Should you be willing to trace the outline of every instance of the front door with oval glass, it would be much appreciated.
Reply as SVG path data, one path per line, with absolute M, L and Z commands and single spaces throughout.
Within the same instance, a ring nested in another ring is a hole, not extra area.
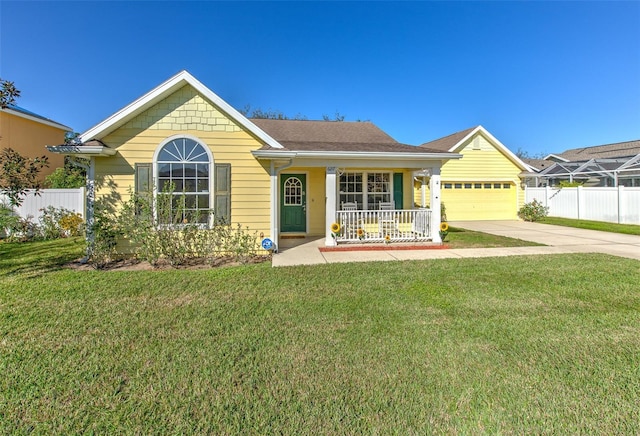
M 306 175 L 302 174 L 283 174 L 281 177 L 281 199 L 280 203 L 281 211 L 281 232 L 306 232 Z

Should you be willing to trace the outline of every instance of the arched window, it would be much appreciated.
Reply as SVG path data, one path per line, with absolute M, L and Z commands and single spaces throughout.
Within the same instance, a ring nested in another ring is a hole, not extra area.
M 290 177 L 285 181 L 284 192 L 284 205 L 302 205 L 303 203 L 302 182 L 296 177 Z
M 157 187 L 157 210 L 159 222 L 163 224 L 198 223 L 205 224 L 209 222 L 211 196 L 210 189 L 212 163 L 210 154 L 204 146 L 195 140 L 187 137 L 180 137 L 170 140 L 160 148 L 156 155 Z

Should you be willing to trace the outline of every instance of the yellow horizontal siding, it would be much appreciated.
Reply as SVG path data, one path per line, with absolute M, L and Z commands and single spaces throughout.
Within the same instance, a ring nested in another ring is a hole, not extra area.
M 270 182 L 268 171 L 250 153 L 263 145 L 248 132 L 241 129 L 233 120 L 227 119 L 220 110 L 196 94 L 192 88 L 185 87 L 155 106 L 149 109 L 102 139 L 108 146 L 117 149 L 117 154 L 113 157 L 96 159 L 96 176 L 98 180 L 107 177 L 112 183 L 111 187 L 98 187 L 97 194 L 101 197 L 128 199 L 130 190 L 134 188 L 134 169 L 136 163 L 151 163 L 156 150 L 167 138 L 177 135 L 188 135 L 196 138 L 211 151 L 214 163 L 231 163 L 231 211 L 232 225 L 240 224 L 258 232 L 268 234 L 270 225 Z
M 479 134 L 469 140 L 458 152 L 463 155 L 462 159 L 447 161 L 443 166 L 441 172 L 441 200 L 445 204 L 448 220 L 457 220 L 517 219 L 517 211 L 523 202 L 524 194 L 520 186 L 519 174 L 522 170 L 504 154 L 482 135 Z M 473 183 L 498 183 L 510 183 L 511 189 L 444 189 L 444 183 Z M 421 201 L 420 183 L 414 183 L 414 202 L 419 205 Z M 427 188 L 427 205 L 431 194 Z
M 482 136 L 478 135 L 479 140 L 476 144 L 474 137 L 469 142 L 459 153 L 463 155 L 462 159 L 448 161 L 442 166 L 441 177 L 443 181 L 455 180 L 459 181 L 492 180 L 509 180 L 515 182 L 519 181 L 518 174 L 522 171 L 509 158 L 496 148 Z

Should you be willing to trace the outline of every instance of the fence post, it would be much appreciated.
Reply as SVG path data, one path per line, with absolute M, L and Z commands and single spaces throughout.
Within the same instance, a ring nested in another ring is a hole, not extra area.
M 584 192 L 582 186 L 577 186 L 576 200 L 577 202 L 577 218 L 579 219 L 583 219 L 584 213 L 583 215 L 584 201 Z
M 618 183 L 617 190 L 617 221 L 619 224 L 623 222 L 622 216 L 626 213 L 623 200 L 624 196 L 623 197 L 624 191 L 624 186 L 619 184 Z
M 544 206 L 546 207 L 550 206 L 548 205 L 549 195 L 549 184 L 545 185 L 545 201 Z

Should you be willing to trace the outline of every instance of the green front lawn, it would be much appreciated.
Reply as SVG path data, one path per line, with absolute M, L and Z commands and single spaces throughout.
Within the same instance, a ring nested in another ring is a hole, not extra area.
M 618 233 L 634 235 L 640 235 L 640 225 L 624 224 L 611 223 L 598 221 L 581 220 L 555 217 L 547 217 L 540 221 L 540 223 L 587 229 Z
M 82 253 L 62 240 L 60 250 L 55 242 L 0 246 L 0 434 L 98 433 L 323 434 L 496 434 L 640 434 L 640 269 L 637 261 L 598 254 L 343 264 L 273 268 L 269 264 L 191 271 L 71 271 L 55 266 Z
M 449 248 L 461 249 L 462 248 L 482 248 L 505 247 L 539 246 L 544 244 L 512 238 L 464 229 L 462 228 L 450 227 L 448 235 L 445 237 L 444 242 Z

